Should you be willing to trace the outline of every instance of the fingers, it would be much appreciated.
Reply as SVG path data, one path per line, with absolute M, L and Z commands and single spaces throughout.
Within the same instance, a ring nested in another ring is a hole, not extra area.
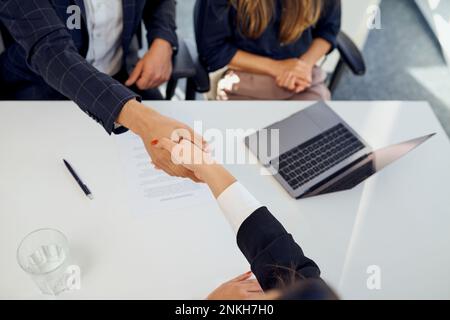
M 291 91 L 295 91 L 296 87 L 296 81 L 297 81 L 296 77 L 292 74 L 293 75 L 290 75 L 286 84 L 287 89 Z
M 168 66 L 166 66 L 161 69 L 157 70 L 155 67 L 153 74 L 150 75 L 150 80 L 148 84 L 149 89 L 150 88 L 155 88 L 161 85 L 169 80 L 172 72 L 172 68 L 171 64 Z
M 278 82 L 279 86 L 288 90 L 293 91 L 295 90 L 296 77 L 295 76 L 292 72 L 286 72 L 279 80 Z
M 158 148 L 163 149 L 169 152 L 171 156 L 171 161 L 176 165 L 180 165 L 189 164 L 189 160 L 188 159 L 184 159 L 183 156 L 186 150 L 185 151 L 186 146 L 181 144 L 178 144 L 169 139 L 165 138 L 164 138 L 160 140 L 156 140 L 152 141 L 152 145 L 154 145 Z M 190 142 L 186 140 L 185 142 L 189 144 L 189 146 L 187 147 L 193 146 Z M 154 141 L 158 141 L 155 144 Z
M 157 142 L 154 145 L 159 148 L 164 149 L 169 152 L 172 152 L 173 149 L 177 144 L 171 140 L 166 138 L 163 138 L 159 140 L 153 140 Z M 153 142 L 152 143 L 153 145 Z
M 137 80 L 136 84 L 139 89 L 143 90 L 151 88 L 155 88 L 159 86 L 165 82 L 169 80 L 171 72 L 171 67 L 168 67 L 168 71 L 164 69 L 164 70 L 159 66 L 146 63 L 142 68 L 140 75 Z
M 172 147 L 168 144 L 173 142 L 169 140 L 167 138 L 168 142 L 158 141 L 157 145 L 153 145 L 148 148 L 154 167 L 165 172 L 169 175 L 175 177 L 183 177 L 188 178 L 195 182 L 203 182 L 198 179 L 192 171 L 180 165 L 177 165 L 172 162 L 171 155 L 172 154 L 167 151 L 157 147 L 158 146 L 164 145 L 164 149 Z
M 140 60 L 132 72 L 128 79 L 125 83 L 126 86 L 131 86 L 136 83 L 136 82 L 139 78 L 142 72 L 143 68 L 143 62 L 141 61 Z
M 263 291 L 259 283 L 256 279 L 250 279 L 252 280 L 247 280 L 242 283 L 247 291 L 254 292 L 261 292 Z
M 302 92 L 303 91 L 311 86 L 311 84 L 301 79 L 297 79 L 296 83 L 295 84 L 295 92 L 298 93 Z
M 149 85 L 152 75 L 149 71 L 144 69 L 136 83 L 136 85 L 139 89 L 144 90 L 151 88 Z
M 207 151 L 209 146 L 202 136 L 194 132 L 193 129 L 187 127 L 182 129 L 175 130 L 173 136 L 172 134 L 172 139 L 174 142 L 178 142 L 183 139 L 190 141 L 194 144 L 199 148 L 205 151 Z
M 284 74 L 276 79 L 277 85 L 287 90 L 297 93 L 299 93 L 303 91 L 311 86 L 311 82 L 308 81 L 303 78 L 299 77 L 296 73 L 292 72 L 285 72 Z
M 142 84 L 144 87 L 141 89 L 145 89 L 154 88 L 158 86 L 162 83 L 162 80 L 160 79 L 160 75 L 158 75 L 157 71 L 152 68 L 145 74 L 143 79 Z
M 136 66 L 129 78 L 125 83 L 126 86 L 132 86 L 134 83 L 139 89 L 144 90 L 151 88 L 155 88 L 168 80 L 168 77 L 161 73 L 155 72 L 157 71 L 150 67 L 146 68 L 141 60 Z
M 155 166 L 156 169 L 161 170 L 168 174 L 169 176 L 187 178 L 197 183 L 203 182 L 201 180 L 197 178 L 193 172 L 187 169 L 182 166 L 173 164 L 170 160 L 167 162 L 162 161 L 160 162 L 154 162 Z
M 293 70 L 294 73 L 298 73 L 298 76 L 306 81 L 310 83 L 312 82 L 312 67 L 305 62 L 301 60 L 298 60 L 296 65 L 294 69 Z

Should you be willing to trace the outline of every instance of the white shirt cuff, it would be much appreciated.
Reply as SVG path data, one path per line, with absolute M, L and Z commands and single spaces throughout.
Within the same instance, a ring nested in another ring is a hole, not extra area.
M 238 182 L 236 182 L 231 185 L 224 191 L 220 195 L 217 199 L 219 206 L 223 212 L 228 221 L 231 225 L 236 234 L 244 221 L 255 211 L 262 206 L 259 201 L 258 201 L 249 193 L 247 189 Z

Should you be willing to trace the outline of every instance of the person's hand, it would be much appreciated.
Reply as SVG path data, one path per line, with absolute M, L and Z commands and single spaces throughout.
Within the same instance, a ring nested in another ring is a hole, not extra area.
M 157 87 L 169 80 L 172 72 L 172 58 L 173 50 L 169 42 L 161 39 L 155 39 L 150 48 L 141 60 L 137 64 L 125 84 L 127 86 L 132 86 L 134 83 L 139 89 L 144 90 Z
M 197 179 L 207 184 L 216 198 L 228 187 L 237 181 L 223 166 L 215 162 L 211 154 L 190 141 L 183 139 L 178 143 L 176 143 L 172 140 L 164 138 L 155 142 L 156 147 L 163 149 L 171 154 L 171 161 L 177 165 L 181 165 L 188 170 L 191 170 Z
M 213 291 L 207 298 L 207 300 L 255 300 L 260 299 L 265 295 L 257 280 L 255 279 L 250 279 L 252 272 L 247 272 L 223 284 Z
M 163 149 L 171 154 L 171 162 L 175 165 L 180 165 L 189 170 L 192 171 L 196 178 L 201 181 L 204 181 L 203 173 L 206 167 L 215 164 L 214 158 L 213 160 L 210 154 L 189 140 L 185 139 L 183 138 L 177 143 L 170 139 L 165 138 L 157 140 L 153 140 L 153 145 L 157 148 Z
M 166 117 L 134 100 L 130 100 L 123 108 L 117 120 L 117 122 L 123 125 L 131 130 L 135 133 L 140 136 L 145 146 L 147 151 L 152 159 L 153 164 L 158 168 L 163 170 L 168 174 L 172 176 L 183 177 L 187 177 L 199 183 L 199 180 L 192 171 L 180 165 L 175 164 L 171 160 L 171 154 L 166 150 L 156 147 L 156 140 L 165 138 L 177 143 L 182 140 L 192 143 L 201 149 L 206 149 L 207 145 L 200 135 L 196 134 L 190 127 L 176 120 Z
M 307 88 L 311 86 L 312 78 L 313 66 L 304 61 L 300 59 L 288 59 L 276 61 L 276 67 L 274 72 L 274 76 L 276 80 L 278 86 L 290 91 L 298 93 L 303 91 Z

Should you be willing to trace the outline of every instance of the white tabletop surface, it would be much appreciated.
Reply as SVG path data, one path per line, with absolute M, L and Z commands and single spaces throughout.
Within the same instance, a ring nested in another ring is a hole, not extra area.
M 136 215 L 131 212 L 115 140 L 70 102 L 0 102 L 0 298 L 42 298 L 31 281 L 16 263 L 16 250 L 21 239 L 31 231 L 44 227 L 58 228 L 69 238 L 73 258 L 82 267 L 82 290 L 61 294 L 58 299 L 106 298 L 145 299 L 192 299 L 203 298 L 220 283 L 248 270 L 249 266 L 237 248 L 234 235 L 215 203 L 162 214 L 149 208 L 148 215 Z M 260 175 L 258 165 L 228 166 L 234 175 L 258 198 L 271 209 L 306 252 L 321 268 L 324 279 L 344 298 L 390 299 L 395 298 L 450 298 L 450 143 L 427 103 L 417 102 L 331 102 L 331 106 L 375 148 L 382 147 L 434 132 L 439 133 L 433 139 L 351 191 L 303 200 L 294 200 L 270 177 Z M 251 128 L 258 129 L 305 107 L 309 103 L 287 102 L 151 102 L 159 111 L 192 124 L 192 120 L 203 120 L 204 128 Z M 70 159 L 88 182 L 95 195 L 95 200 L 89 201 L 81 192 L 61 162 L 62 157 Z M 381 271 L 381 290 L 368 290 L 366 283 L 369 265 L 378 265 Z

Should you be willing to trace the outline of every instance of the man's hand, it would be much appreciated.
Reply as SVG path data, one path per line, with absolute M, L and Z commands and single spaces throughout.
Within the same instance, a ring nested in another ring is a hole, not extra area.
M 176 143 L 172 140 L 165 138 L 157 140 L 153 140 L 152 143 L 155 147 L 168 151 L 171 155 L 171 162 L 177 165 L 181 165 L 187 169 L 193 172 L 196 177 L 201 181 L 205 181 L 205 177 L 202 176 L 202 172 L 209 166 L 215 164 L 215 162 L 212 158 L 210 153 L 206 152 L 195 144 L 190 141 L 183 138 L 179 143 Z
M 278 86 L 279 86 L 293 92 L 298 93 L 303 91 L 311 86 L 312 81 L 313 65 L 309 64 L 301 59 L 289 59 L 285 60 L 281 60 L 276 62 L 277 67 L 273 70 L 275 70 L 274 76 L 276 80 Z
M 202 149 L 206 149 L 206 142 L 188 126 L 180 122 L 162 115 L 155 111 L 147 107 L 135 100 L 130 100 L 124 106 L 117 120 L 117 122 L 128 128 L 141 137 L 148 152 L 155 166 L 163 170 L 171 176 L 183 177 L 187 177 L 198 183 L 199 180 L 193 172 L 182 166 L 174 164 L 171 160 L 171 156 L 169 152 L 161 148 L 157 148 L 155 143 L 158 139 L 167 138 L 177 143 L 182 139 L 190 141 Z
M 255 279 L 249 279 L 253 273 L 248 272 L 239 276 L 223 284 L 212 292 L 207 298 L 207 300 L 253 300 L 260 299 L 265 295 L 257 280 Z
M 127 86 L 132 86 L 134 83 L 139 89 L 144 90 L 157 87 L 169 80 L 172 72 L 172 59 L 173 51 L 169 42 L 161 39 L 155 39 L 150 48 L 142 59 L 138 63 L 132 72 L 125 84 Z

